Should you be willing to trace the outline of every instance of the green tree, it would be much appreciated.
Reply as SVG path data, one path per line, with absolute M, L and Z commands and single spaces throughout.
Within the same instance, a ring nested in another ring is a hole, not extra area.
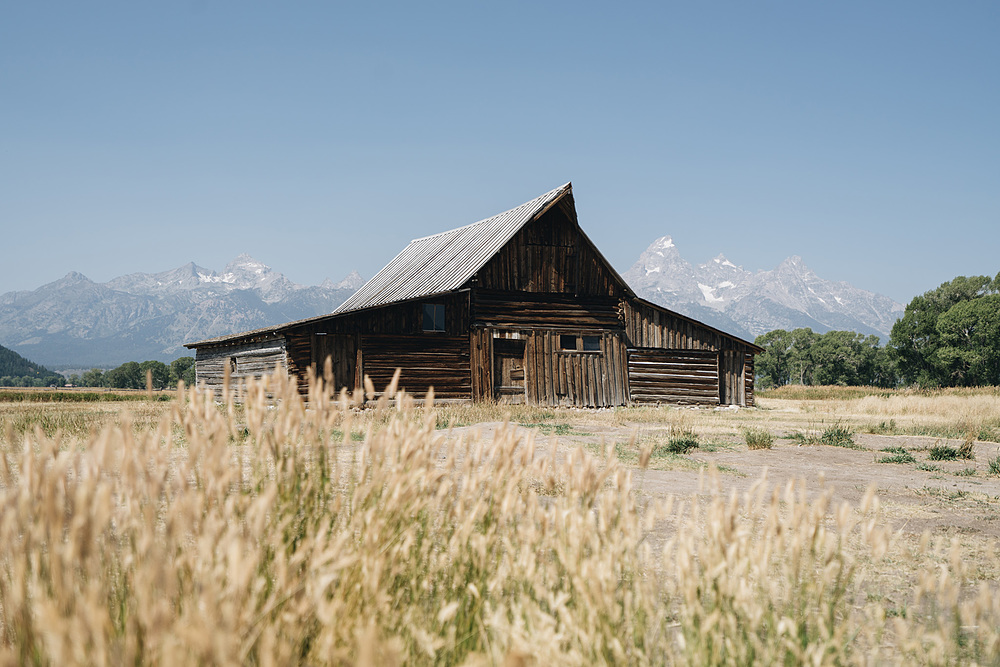
M 170 385 L 175 388 L 179 380 L 183 380 L 186 386 L 192 386 L 196 383 L 195 364 L 195 359 L 192 357 L 181 357 L 171 362 L 169 370 L 170 372 Z
M 894 351 L 899 373 L 904 382 L 928 386 L 946 385 L 952 383 L 952 372 L 938 350 L 941 346 L 941 335 L 937 325 L 939 317 L 957 304 L 1000 292 L 1000 274 L 994 279 L 984 276 L 958 277 L 941 285 L 937 288 L 914 298 L 906 308 L 903 316 L 893 327 L 890 338 L 890 344 Z
M 88 387 L 99 387 L 104 386 L 104 373 L 101 369 L 93 368 L 91 370 L 85 371 L 80 379 L 80 385 Z
M 145 373 L 138 362 L 131 361 L 125 363 L 118 367 L 107 372 L 104 377 L 104 386 L 116 388 L 129 389 L 145 389 Z
M 936 360 L 950 385 L 973 386 L 1000 384 L 1000 295 L 993 294 L 957 303 L 939 317 L 937 323 L 940 344 L 936 351 Z
M 793 384 L 810 385 L 815 384 L 813 379 L 814 363 L 812 357 L 812 349 L 820 336 L 808 328 L 799 328 L 791 331 L 791 343 L 789 359 Z
M 782 329 L 777 329 L 756 337 L 755 344 L 764 349 L 764 352 L 758 355 L 755 361 L 755 370 L 760 379 L 762 388 L 783 386 L 789 383 L 791 379 L 791 359 L 792 333 Z
M 147 372 L 151 373 L 152 389 L 161 390 L 170 386 L 170 373 L 167 365 L 159 361 L 145 361 L 139 364 L 143 379 L 143 386 L 145 386 Z
M 831 331 L 820 336 L 811 347 L 810 354 L 813 365 L 813 376 L 816 384 L 827 385 L 861 385 L 872 384 L 879 340 L 876 336 L 867 336 L 851 331 Z

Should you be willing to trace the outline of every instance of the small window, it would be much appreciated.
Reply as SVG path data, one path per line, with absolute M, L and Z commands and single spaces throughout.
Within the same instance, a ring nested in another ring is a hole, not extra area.
M 577 350 L 577 336 L 573 335 L 560 335 L 560 348 L 564 350 Z
M 582 336 L 582 351 L 595 351 L 599 352 L 601 348 L 600 346 L 601 340 L 600 336 Z
M 238 370 L 238 358 L 234 356 L 229 357 L 229 368 L 231 373 L 236 373 Z
M 445 331 L 445 308 L 444 304 L 435 304 L 425 303 L 423 306 L 423 331 Z

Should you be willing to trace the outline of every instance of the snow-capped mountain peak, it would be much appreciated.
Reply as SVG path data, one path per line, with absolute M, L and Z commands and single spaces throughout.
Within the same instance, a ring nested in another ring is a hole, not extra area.
M 129 274 L 98 284 L 75 272 L 33 291 L 0 293 L 0 343 L 44 364 L 118 365 L 124 361 L 154 359 L 168 361 L 184 353 L 183 343 L 330 313 L 357 289 L 351 285 L 365 282 L 353 271 L 339 283 L 328 281 L 318 286 L 299 285 L 249 255 L 239 255 L 220 273 L 191 263 L 165 272 Z
M 904 307 L 889 298 L 856 288 L 847 283 L 824 280 L 808 267 L 799 255 L 788 257 L 773 270 L 750 272 L 721 255 L 695 267 L 684 260 L 670 236 L 663 236 L 652 242 L 623 276 L 640 296 L 730 332 L 750 338 L 777 328 L 790 329 L 809 326 L 819 333 L 834 329 L 853 330 L 886 338 L 895 320 L 902 315 Z

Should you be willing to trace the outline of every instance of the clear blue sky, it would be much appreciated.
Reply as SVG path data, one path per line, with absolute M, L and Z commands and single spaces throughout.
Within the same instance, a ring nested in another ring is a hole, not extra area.
M 3 233 L 0 292 L 36 288 L 76 269 L 99 283 L 128 272 L 167 270 L 191 261 L 216 271 L 245 251 L 302 284 L 315 284 L 357 269 L 368 279 L 412 238 L 475 222 L 572 180 L 582 226 L 617 269 L 624 272 L 655 237 L 670 234 L 687 260 L 700 264 L 721 252 L 747 269 L 768 269 L 795 253 L 825 279 L 844 280 L 904 302 L 954 276 L 1000 272 L 1000 2 L 424 2 L 418 3 L 252 2 L 43 2 L 0 2 L 0 219 Z

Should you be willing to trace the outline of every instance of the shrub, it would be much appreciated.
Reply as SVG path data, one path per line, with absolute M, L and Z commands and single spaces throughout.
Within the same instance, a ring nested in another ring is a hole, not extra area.
M 757 428 L 744 428 L 743 432 L 746 443 L 750 450 L 771 449 L 773 446 L 773 437 L 771 433 L 763 429 Z
M 929 451 L 929 460 L 937 461 L 956 460 L 959 458 L 959 451 L 954 447 L 947 445 L 935 444 Z
M 670 437 L 665 447 L 667 452 L 675 454 L 685 454 L 694 449 L 700 447 L 696 437 L 693 433 L 677 435 Z
M 968 460 L 974 459 L 974 450 L 973 448 L 976 437 L 976 432 L 968 431 L 961 446 L 958 450 L 958 456 L 963 459 Z
M 828 428 L 824 431 L 819 441 L 825 445 L 852 448 L 861 448 L 853 441 L 853 434 L 851 430 L 841 425 L 836 425 Z
M 1000 455 L 988 460 L 988 474 L 991 476 L 1000 476 Z

